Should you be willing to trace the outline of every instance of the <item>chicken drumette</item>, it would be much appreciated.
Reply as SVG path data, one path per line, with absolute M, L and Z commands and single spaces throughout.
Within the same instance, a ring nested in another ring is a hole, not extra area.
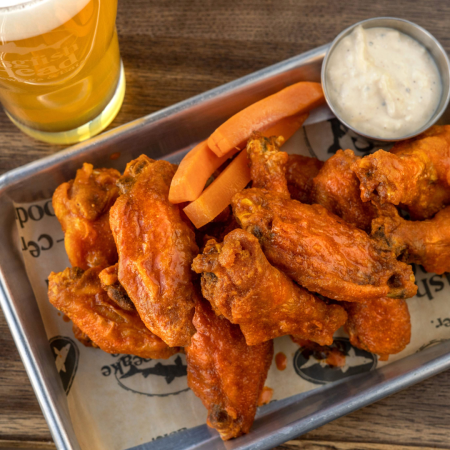
M 387 204 L 379 208 L 380 216 L 372 222 L 372 237 L 378 241 L 380 246 L 392 251 L 403 261 L 407 263 L 416 263 L 422 265 L 427 272 L 433 272 L 439 274 L 450 271 L 450 206 L 437 213 L 432 219 L 420 221 L 411 221 L 403 219 L 393 205 Z
M 434 126 L 422 134 L 414 138 L 397 143 L 389 152 L 380 150 L 355 162 L 352 166 L 361 183 L 361 199 L 366 202 L 375 199 L 382 203 L 389 203 L 403 206 L 408 210 L 412 217 L 419 220 L 430 218 L 436 213 L 450 203 L 450 125 L 444 126 Z

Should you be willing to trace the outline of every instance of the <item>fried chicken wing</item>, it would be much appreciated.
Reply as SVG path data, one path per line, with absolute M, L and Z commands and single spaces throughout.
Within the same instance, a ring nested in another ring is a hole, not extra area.
M 286 174 L 286 168 L 288 161 L 288 154 L 285 152 L 280 152 L 278 147 L 284 143 L 284 137 L 273 137 L 267 138 L 263 137 L 257 133 L 254 134 L 247 144 L 247 154 L 251 156 L 251 172 L 253 187 L 272 191 L 288 197 L 290 196 L 287 185 Z
M 348 314 L 348 319 L 345 328 L 349 335 L 351 344 L 354 346 L 379 355 L 381 360 L 387 360 L 389 355 L 399 353 L 409 344 L 411 336 L 411 326 L 409 310 L 406 301 L 397 299 L 382 298 L 368 301 L 364 303 L 342 303 Z
M 414 277 L 411 267 L 397 260 L 392 252 L 380 249 L 372 239 L 363 231 L 345 222 L 319 205 L 306 205 L 290 199 L 286 193 L 274 192 L 258 188 L 246 189 L 235 195 L 232 201 L 233 211 L 241 227 L 258 238 L 268 260 L 274 265 L 307 289 L 336 300 L 359 301 L 383 297 L 406 298 L 415 295 L 417 288 L 414 283 Z M 256 179 L 261 171 L 254 169 L 254 165 L 259 163 L 261 155 L 253 155 L 252 150 L 257 146 L 248 146 L 252 178 L 257 185 L 270 186 L 270 172 L 266 172 L 262 181 Z M 266 152 L 267 157 L 271 157 L 271 152 Z M 277 150 L 273 144 L 273 151 Z
M 59 273 L 52 272 L 49 277 L 49 288 L 48 293 L 50 302 L 58 309 L 68 316 L 81 332 L 76 334 L 84 340 L 89 339 L 104 351 L 113 354 L 120 353 L 131 354 L 145 358 L 160 359 L 165 359 L 178 352 L 178 348 L 169 348 L 163 341 L 148 330 L 143 323 L 136 312 L 126 311 L 110 300 L 106 293 L 102 288 L 98 275 L 101 270 L 100 266 L 84 271 L 78 268 L 68 268 Z
M 296 284 L 268 262 L 256 238 L 244 230 L 236 229 L 225 237 L 222 245 L 213 240 L 209 241 L 203 253 L 195 258 L 192 267 L 198 273 L 202 273 L 202 293 L 209 300 L 217 314 L 223 316 L 235 324 L 239 325 L 248 345 L 256 345 L 280 336 L 292 334 L 304 339 L 308 339 L 323 345 L 332 345 L 334 332 L 346 322 L 346 313 L 339 305 L 329 305 Z
M 136 309 L 134 305 L 128 295 L 126 291 L 120 283 L 118 279 L 118 263 L 103 270 L 99 273 L 99 277 L 101 284 L 102 288 L 107 292 L 108 297 L 116 303 L 123 309 L 129 311 L 135 311 Z
M 409 221 L 402 218 L 394 206 L 387 204 L 380 208 L 380 216 L 372 222 L 372 237 L 379 241 L 380 245 L 385 245 L 386 249 L 393 251 L 403 261 L 407 263 L 416 263 L 422 265 L 427 272 L 433 272 L 439 274 L 450 272 L 450 206 L 437 213 L 432 219 L 420 221 Z
M 124 174 L 118 182 L 121 194 L 111 210 L 110 223 L 119 254 L 118 278 L 134 304 L 142 320 L 148 328 L 170 346 L 184 346 L 189 344 L 191 336 L 196 331 L 191 321 L 194 313 L 195 294 L 190 267 L 193 259 L 198 253 L 194 232 L 182 219 L 177 205 L 171 204 L 168 199 L 169 187 L 175 171 L 175 166 L 165 161 L 155 161 L 143 155 L 128 164 Z
M 351 165 L 362 158 L 355 155 L 352 150 L 338 150 L 337 153 L 327 160 L 317 175 L 312 182 L 312 203 L 316 203 L 321 205 L 331 212 L 340 217 L 346 222 L 366 231 L 370 231 L 371 222 L 376 216 L 376 208 L 370 203 L 365 203 L 361 200 L 360 185 L 359 180 L 355 174 L 351 169 Z
M 419 136 L 411 139 L 399 142 L 393 147 L 390 153 L 380 150 L 355 162 L 352 166 L 361 183 L 361 197 L 364 202 L 377 199 L 382 203 L 389 203 L 406 207 L 413 218 L 420 220 L 430 218 L 437 212 L 450 203 L 450 126 L 434 126 Z
M 217 316 L 206 301 L 200 299 L 195 306 L 194 324 L 197 331 L 191 340 L 191 344 L 186 349 L 188 371 L 188 385 L 201 400 L 208 411 L 207 424 L 218 431 L 223 440 L 234 438 L 249 432 L 253 422 L 257 407 L 259 397 L 262 391 L 273 356 L 273 342 L 269 341 L 259 345 L 251 346 L 247 345 L 239 326 L 231 324 L 227 319 Z
M 286 178 L 288 188 L 291 198 L 300 201 L 301 203 L 310 204 L 314 203 L 312 196 L 313 180 L 322 168 L 325 163 L 315 158 L 307 157 L 302 155 L 290 154 L 288 158 L 286 169 Z
M 116 169 L 94 169 L 91 164 L 84 163 L 82 168 L 78 170 L 75 179 L 60 185 L 55 191 L 53 198 L 53 208 L 65 234 L 65 247 L 72 267 L 79 267 L 85 270 L 91 267 L 112 265 L 117 262 L 117 252 L 109 223 L 109 211 L 119 194 L 116 183 L 121 174 Z
M 98 346 L 90 339 L 88 335 L 81 330 L 77 325 L 73 324 L 72 329 L 75 338 L 85 346 L 88 347 L 98 348 Z

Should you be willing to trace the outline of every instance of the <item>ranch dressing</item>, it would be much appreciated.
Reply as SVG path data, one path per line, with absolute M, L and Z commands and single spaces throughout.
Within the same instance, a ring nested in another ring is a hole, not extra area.
M 356 129 L 370 136 L 382 138 L 398 138 L 406 136 L 418 130 L 431 118 L 440 101 L 442 89 L 440 75 L 435 62 L 426 49 L 414 39 L 394 29 L 378 27 L 365 29 L 358 25 L 352 33 L 340 41 L 330 56 L 326 73 L 329 99 L 340 118 Z

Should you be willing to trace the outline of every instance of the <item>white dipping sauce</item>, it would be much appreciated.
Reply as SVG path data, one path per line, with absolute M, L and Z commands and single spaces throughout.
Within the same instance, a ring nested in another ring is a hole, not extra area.
M 431 118 L 440 101 L 442 89 L 440 75 L 435 62 L 424 46 L 409 36 L 394 29 L 378 27 L 365 29 L 358 25 L 354 31 L 339 42 L 330 56 L 326 70 L 328 97 L 340 118 L 356 129 L 370 136 L 382 138 L 396 138 L 403 137 L 418 130 Z

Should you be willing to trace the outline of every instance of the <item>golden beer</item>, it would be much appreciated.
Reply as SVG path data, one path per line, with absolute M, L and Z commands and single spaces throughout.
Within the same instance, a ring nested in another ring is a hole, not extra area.
M 125 82 L 120 57 L 115 22 L 118 0 L 3 0 L 14 5 L 0 9 L 0 101 L 13 122 L 25 132 L 38 139 L 56 143 L 69 143 L 81 141 L 103 130 L 115 117 L 123 101 Z

